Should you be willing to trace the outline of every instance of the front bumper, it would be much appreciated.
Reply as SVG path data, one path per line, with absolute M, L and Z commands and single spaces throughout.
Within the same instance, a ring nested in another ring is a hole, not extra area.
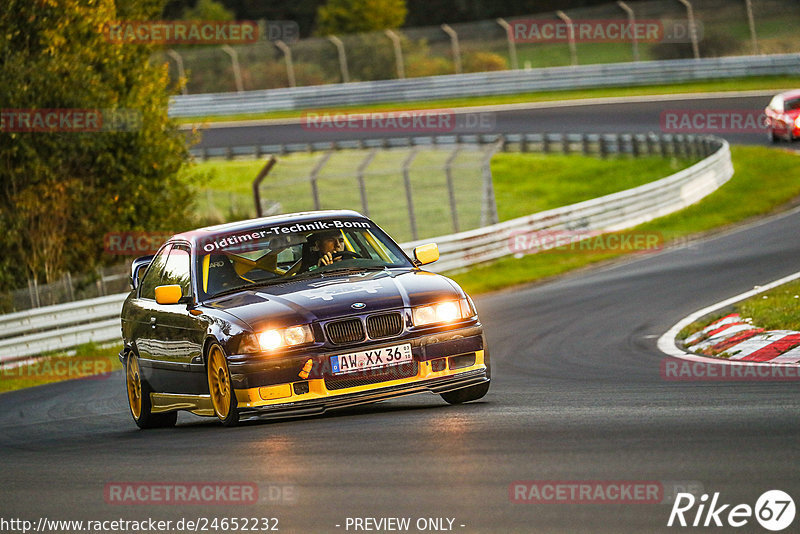
M 291 359 L 241 362 L 229 361 L 229 367 L 239 410 L 245 418 L 247 413 L 257 415 L 280 414 L 288 417 L 323 413 L 328 409 L 363 404 L 423 392 L 442 393 L 486 382 L 490 380 L 490 367 L 481 326 L 477 325 L 464 328 L 433 333 L 409 339 L 398 339 L 357 349 L 361 350 L 410 342 L 412 348 L 413 362 L 382 369 L 344 375 L 333 375 L 328 363 L 330 356 L 351 351 L 346 349 L 315 354 L 295 355 Z M 304 367 L 309 371 L 305 378 L 302 372 Z

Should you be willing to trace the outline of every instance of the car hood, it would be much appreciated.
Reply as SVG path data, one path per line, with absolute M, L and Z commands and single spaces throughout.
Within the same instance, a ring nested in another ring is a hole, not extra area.
M 401 272 L 385 271 L 301 279 L 278 285 L 247 289 L 206 303 L 207 306 L 227 312 L 248 324 L 255 331 L 271 328 L 329 320 L 333 318 L 378 312 L 382 310 L 416 306 L 437 301 L 462 298 L 463 293 L 457 285 L 446 277 L 424 271 L 406 270 Z

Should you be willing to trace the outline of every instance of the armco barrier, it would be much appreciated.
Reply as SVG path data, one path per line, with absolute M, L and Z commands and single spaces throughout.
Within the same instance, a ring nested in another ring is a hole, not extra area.
M 217 93 L 173 96 L 168 113 L 173 117 L 198 117 L 360 105 L 390 102 L 409 102 L 426 100 L 498 95 L 597 87 L 667 84 L 703 80 L 772 75 L 800 75 L 800 54 L 773 55 L 671 60 L 544 68 L 527 70 L 513 70 L 341 84 L 251 91 L 236 93 Z
M 698 139 L 712 154 L 693 166 L 660 180 L 631 189 L 583 202 L 456 234 L 401 244 L 408 253 L 417 245 L 437 241 L 441 255 L 440 260 L 430 269 L 439 272 L 450 271 L 513 254 L 508 240 L 517 232 L 572 230 L 603 231 L 622 230 L 679 210 L 700 200 L 726 182 L 734 174 L 728 142 L 708 136 Z M 13 332 L 14 336 L 0 340 L 0 363 L 17 361 L 45 351 L 67 348 L 91 341 L 104 342 L 120 338 L 119 312 L 126 293 L 0 316 L 0 330 Z

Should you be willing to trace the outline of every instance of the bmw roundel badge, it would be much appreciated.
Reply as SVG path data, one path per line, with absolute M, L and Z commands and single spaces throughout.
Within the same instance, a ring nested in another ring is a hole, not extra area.
M 362 309 L 366 307 L 366 304 L 361 302 L 356 302 L 351 305 L 351 307 L 354 309 Z

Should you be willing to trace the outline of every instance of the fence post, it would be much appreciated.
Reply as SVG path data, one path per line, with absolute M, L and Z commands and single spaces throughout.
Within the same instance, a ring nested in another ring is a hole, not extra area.
M 315 210 L 321 210 L 318 188 L 317 185 L 317 176 L 332 155 L 333 151 L 327 151 L 311 172 L 310 179 L 312 191 L 312 196 Z
M 458 233 L 460 231 L 459 226 L 457 210 L 457 205 L 455 196 L 455 192 L 452 174 L 452 163 L 456 157 L 461 147 L 457 145 L 446 160 L 445 165 L 445 170 L 452 220 L 454 233 Z
M 410 178 L 410 166 L 417 154 L 417 147 L 414 147 L 404 161 L 402 166 L 402 170 L 405 188 L 411 230 L 412 236 L 412 240 L 416 241 L 418 239 L 418 235 L 415 215 L 413 201 Z
M 238 54 L 235 49 L 230 46 L 226 44 L 221 47 L 224 52 L 229 55 L 231 59 L 235 82 L 237 92 L 244 92 L 241 72 L 238 60 Z
M 447 33 L 450 38 L 455 70 L 455 74 L 462 74 L 462 67 L 460 47 L 457 33 L 452 27 L 447 24 L 442 24 L 441 27 L 444 32 Z
M 638 62 L 639 60 L 639 55 L 638 42 L 635 31 L 632 30 L 635 28 L 635 15 L 633 9 L 628 6 L 624 1 L 618 0 L 617 4 L 621 9 L 627 13 L 630 27 L 631 27 L 632 45 L 633 61 Z
M 502 18 L 497 18 L 496 21 L 506 32 L 507 39 L 509 51 L 510 62 L 513 70 L 519 70 L 515 41 L 512 29 L 510 25 Z
M 283 52 L 285 58 L 287 73 L 288 82 L 290 87 L 296 87 L 296 80 L 293 65 L 292 55 L 291 50 L 288 45 L 281 40 L 277 40 L 273 43 Z
M 70 301 L 74 301 L 75 299 L 74 290 L 71 277 L 71 274 L 68 270 L 65 274 L 69 295 Z
M 336 35 L 331 35 L 326 37 L 335 45 L 337 49 L 340 68 L 343 83 L 349 83 L 349 72 L 346 55 L 345 49 L 342 41 Z
M 263 212 L 260 195 L 260 185 L 263 180 L 268 174 L 277 162 L 276 158 L 273 154 L 257 176 L 252 185 L 257 217 L 263 217 Z
M 363 214 L 368 217 L 369 216 L 368 201 L 365 185 L 364 174 L 366 169 L 378 153 L 378 149 L 372 149 L 360 164 L 357 169 L 357 178 L 359 185 L 360 194 Z
M 752 47 L 752 51 L 754 55 L 759 55 L 759 49 L 755 25 L 753 12 L 752 5 L 752 0 L 745 0 L 749 27 L 751 36 Z
M 574 28 L 570 17 L 566 15 L 563 11 L 559 10 L 555 12 L 559 18 L 567 24 L 568 30 L 568 42 L 570 51 L 571 59 L 571 65 L 575 66 L 579 64 L 578 63 L 575 39 Z
M 405 79 L 405 74 L 404 63 L 400 38 L 397 33 L 392 30 L 387 29 L 384 33 L 391 40 L 393 44 L 396 62 L 397 73 L 399 79 Z

